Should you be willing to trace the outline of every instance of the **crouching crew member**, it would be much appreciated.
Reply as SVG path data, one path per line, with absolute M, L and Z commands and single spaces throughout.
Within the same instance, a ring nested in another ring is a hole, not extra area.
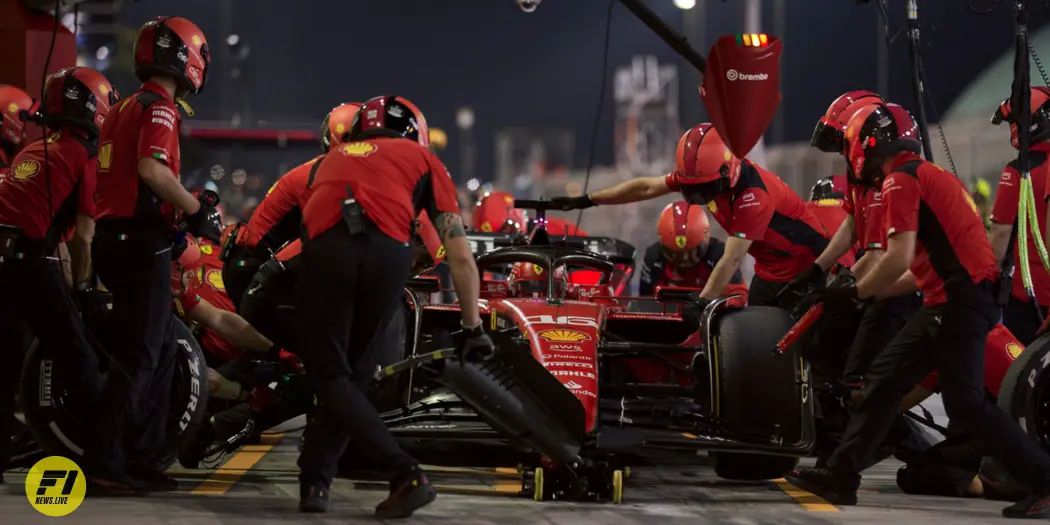
M 563 210 L 584 209 L 597 205 L 620 204 L 650 200 L 678 190 L 690 204 L 706 205 L 715 219 L 728 233 L 723 256 L 713 271 L 700 295 L 702 302 L 716 298 L 723 293 L 749 252 L 755 259 L 755 275 L 748 289 L 750 305 L 775 306 L 780 289 L 801 271 L 810 266 L 827 245 L 829 235 L 797 194 L 775 175 L 752 162 L 735 157 L 711 124 L 704 123 L 689 130 L 681 137 L 676 154 L 677 171 L 664 177 L 645 177 L 632 179 L 611 188 L 578 197 L 557 197 L 553 199 Z
M 55 254 L 60 243 L 68 242 L 78 294 L 85 301 L 99 299 L 88 284 L 91 278 L 90 245 L 94 229 L 97 138 L 99 130 L 117 96 L 107 78 L 92 69 L 75 67 L 62 70 L 46 79 L 43 106 L 48 136 L 29 145 L 13 158 L 11 172 L 0 181 L 0 296 L 7 299 L 0 304 L 0 318 L 22 320 L 35 333 L 43 350 L 54 359 L 56 375 L 78 395 L 70 400 L 83 415 L 96 403 L 100 387 L 97 360 Z M 0 386 L 0 466 L 9 460 L 14 410 L 11 384 L 5 380 Z
M 420 211 L 426 210 L 442 240 L 462 312 L 464 333 L 460 355 L 484 357 L 492 353 L 492 342 L 483 331 L 478 311 L 479 277 L 461 220 L 455 187 L 444 165 L 428 149 L 428 129 L 422 113 L 408 100 L 385 95 L 364 103 L 353 123 L 350 141 L 326 156 L 316 175 L 313 192 L 303 213 L 304 229 L 298 309 L 303 329 L 303 357 L 307 372 L 312 377 L 319 404 L 319 414 L 310 421 L 300 459 L 301 511 L 322 512 L 327 509 L 329 487 L 342 451 L 352 436 L 355 445 L 379 461 L 390 480 L 390 496 L 375 509 L 380 519 L 407 517 L 437 496 L 417 462 L 402 450 L 354 379 L 349 363 L 356 362 L 399 302 L 412 260 L 410 241 L 414 220 Z
M 664 286 L 689 287 L 703 289 L 712 272 L 724 253 L 725 245 L 717 239 L 710 238 L 710 229 L 706 212 L 702 206 L 689 204 L 685 201 L 677 201 L 666 206 L 659 217 L 657 228 L 659 241 L 649 246 L 645 253 L 640 274 L 639 295 L 643 297 L 654 295 L 657 287 Z M 738 269 L 731 279 L 723 295 L 739 295 L 734 301 L 743 306 L 747 301 L 747 288 Z
M 136 75 L 144 82 L 138 91 L 120 103 L 101 128 L 99 178 L 96 194 L 97 224 L 92 256 L 100 279 L 113 296 L 112 323 L 120 329 L 114 331 L 110 350 L 119 373 L 109 374 L 85 459 L 90 484 L 95 489 L 117 494 L 176 487 L 175 482 L 146 463 L 147 449 L 159 441 L 165 427 L 176 346 L 172 325 L 171 289 L 169 283 L 172 237 L 181 210 L 189 232 L 195 235 L 211 214 L 214 202 L 199 201 L 180 184 L 179 115 L 176 101 L 199 92 L 205 83 L 210 62 L 209 48 L 201 30 L 186 18 L 160 17 L 144 25 L 138 32 L 134 50 Z
M 1033 305 L 1025 290 L 1021 275 L 1020 248 L 1012 234 L 1012 226 L 1017 217 L 1020 198 L 1021 176 L 1015 160 L 1007 164 L 1000 178 L 990 218 L 989 238 L 998 261 L 1002 261 L 1009 243 L 1014 243 L 1013 260 L 1015 271 L 1012 279 L 1010 296 L 1003 308 L 1003 324 L 1025 345 L 1031 344 L 1040 325 L 1039 312 L 1046 318 L 1050 304 L 1050 276 L 1037 254 L 1035 242 L 1031 236 L 1027 239 L 1031 276 L 1037 305 Z M 1050 88 L 1035 87 L 1031 89 L 1031 119 L 1030 174 L 1033 191 L 1036 195 L 1036 216 L 1039 222 L 1039 229 L 1030 235 L 1038 235 L 1047 229 L 1047 201 L 1043 199 L 1040 190 L 1050 184 L 1048 155 L 1050 151 Z M 1005 121 L 1009 122 L 1011 146 L 1019 148 L 1017 128 L 1008 99 L 1002 102 L 992 119 L 994 125 Z
M 323 154 L 294 168 L 279 178 L 256 208 L 247 224 L 240 225 L 230 234 L 228 251 L 224 261 L 223 277 L 230 297 L 239 312 L 244 294 L 259 268 L 289 242 L 298 237 L 302 219 L 302 214 L 321 159 Z M 325 118 L 322 127 L 322 149 L 326 153 L 347 140 L 353 120 L 361 104 L 347 103 L 334 108 Z
M 895 296 L 918 287 L 923 291 L 924 306 L 871 365 L 864 399 L 858 404 L 841 443 L 827 463 L 827 468 L 799 470 L 787 477 L 790 482 L 835 504 L 856 504 L 861 471 L 884 438 L 905 394 L 936 368 L 948 417 L 963 431 L 983 441 L 1014 477 L 1034 486 L 1036 495 L 1002 511 L 1006 517 L 1050 517 L 1050 457 L 1004 413 L 984 397 L 983 373 L 985 340 L 999 317 L 994 298 L 997 265 L 974 202 L 961 182 L 952 174 L 916 155 L 920 150 L 917 127 L 911 116 L 900 106 L 881 103 L 863 108 L 850 119 L 847 129 L 849 165 L 862 181 L 881 185 L 888 241 L 886 253 L 861 280 L 826 289 L 827 300 L 843 306 L 876 297 Z

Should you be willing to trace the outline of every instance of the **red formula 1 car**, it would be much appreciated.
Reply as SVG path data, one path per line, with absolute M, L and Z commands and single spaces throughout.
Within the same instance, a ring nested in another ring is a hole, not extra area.
M 774 479 L 788 473 L 813 446 L 814 432 L 808 368 L 801 360 L 772 356 L 770 350 L 793 323 L 785 310 L 764 307 L 730 308 L 726 298 L 710 305 L 703 314 L 700 330 L 686 325 L 677 313 L 636 313 L 630 303 L 643 300 L 616 295 L 633 267 L 633 248 L 618 240 L 595 238 L 549 238 L 541 227 L 528 240 L 490 234 L 470 236 L 478 252 L 478 270 L 499 274 L 518 263 L 535 265 L 546 278 L 541 287 L 523 294 L 506 281 L 483 281 L 481 309 L 497 348 L 497 357 L 483 362 L 462 361 L 454 354 L 452 340 L 460 322 L 457 304 L 424 304 L 437 281 L 420 279 L 411 295 L 413 318 L 406 359 L 377 371 L 377 381 L 397 383 L 401 399 L 384 417 L 396 436 L 413 440 L 504 442 L 526 453 L 522 488 L 536 499 L 610 499 L 617 503 L 622 499 L 624 467 L 654 451 L 679 463 L 709 451 L 719 476 L 735 479 Z M 688 299 L 687 290 L 665 288 L 649 300 L 672 307 Z M 599 284 L 570 284 L 567 276 L 578 270 L 600 272 Z M 518 200 L 517 205 L 544 215 L 547 202 Z

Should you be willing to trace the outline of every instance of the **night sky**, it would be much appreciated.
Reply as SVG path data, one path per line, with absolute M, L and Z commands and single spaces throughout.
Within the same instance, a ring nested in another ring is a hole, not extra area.
M 329 109 L 341 102 L 392 93 L 410 98 L 422 108 L 432 126 L 453 130 L 455 109 L 466 104 L 475 108 L 480 173 L 492 169 L 492 135 L 503 127 L 567 128 L 577 132 L 578 167 L 583 167 L 597 105 L 608 0 L 545 0 L 535 13 L 523 14 L 512 0 L 349 0 L 341 2 L 234 0 L 232 31 L 251 47 L 242 80 L 256 120 L 317 125 Z M 785 140 L 807 140 L 817 118 L 835 96 L 852 89 L 876 89 L 877 8 L 873 5 L 857 6 L 850 0 L 789 0 L 781 75 Z M 966 0 L 920 0 L 920 14 L 928 25 L 924 27 L 924 54 L 930 89 L 939 110 L 946 111 L 954 97 L 992 61 L 1012 47 L 1012 14 L 1006 2 L 989 15 L 979 16 L 969 11 Z M 699 76 L 621 5 L 613 11 L 609 74 L 636 54 L 649 54 L 679 64 L 683 97 L 694 97 Z M 220 17 L 222 0 L 183 0 L 178 3 L 146 0 L 124 3 L 121 24 L 133 27 L 156 15 L 187 16 L 202 28 L 214 48 L 226 44 Z M 707 41 L 696 46 L 704 53 L 717 36 L 743 30 L 743 2 L 708 0 Z M 204 93 L 192 101 L 200 119 L 222 119 L 228 90 L 236 98 L 239 88 L 224 89 L 225 78 L 217 51 L 214 72 Z M 890 91 L 887 97 L 913 108 L 906 42 L 902 34 L 890 52 Z M 612 103 L 607 97 L 598 145 L 598 163 L 612 162 Z M 649 0 L 647 4 L 678 30 L 682 27 L 681 12 L 668 0 Z M 687 124 L 701 117 L 695 101 L 683 101 Z M 903 26 L 905 0 L 889 1 L 897 24 Z M 764 31 L 773 32 L 773 2 L 765 1 Z M 1046 17 L 1043 8 L 1033 7 L 1033 26 L 1039 26 Z M 458 155 L 443 155 L 454 172 Z M 981 8 L 992 0 L 969 0 Z M 450 133 L 450 148 L 454 148 L 455 133 Z

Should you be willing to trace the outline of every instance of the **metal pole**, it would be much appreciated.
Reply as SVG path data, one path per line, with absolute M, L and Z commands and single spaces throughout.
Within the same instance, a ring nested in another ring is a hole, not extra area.
M 912 65 L 912 73 L 913 95 L 917 104 L 918 122 L 922 145 L 926 159 L 930 162 L 934 161 L 929 135 L 924 96 L 925 92 L 921 74 L 921 57 L 919 52 L 920 38 L 920 31 L 917 12 L 917 0 L 908 0 L 907 9 L 908 23 L 909 54 Z
M 888 38 L 887 28 L 884 22 L 880 19 L 876 17 L 877 33 L 877 67 L 876 71 L 877 79 L 877 93 L 887 99 L 890 99 L 889 74 L 889 58 L 887 38 Z
M 745 32 L 753 34 L 761 33 L 762 15 L 762 0 L 746 0 L 744 7 L 744 22 Z M 756 144 L 748 154 L 746 158 L 761 165 L 766 165 L 766 161 L 764 143 L 764 136 Z
M 781 38 L 785 38 L 787 29 L 786 10 L 786 0 L 774 0 L 774 29 L 777 36 Z M 776 118 L 773 129 L 773 142 L 779 144 L 784 141 L 785 135 L 785 116 L 784 118 L 786 104 L 783 101 L 778 109 Z M 785 61 L 784 54 L 782 51 L 780 61 L 782 68 Z

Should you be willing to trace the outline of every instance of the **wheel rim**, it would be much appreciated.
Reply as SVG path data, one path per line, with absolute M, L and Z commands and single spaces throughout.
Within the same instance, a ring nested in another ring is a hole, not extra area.
M 614 504 L 618 504 L 622 503 L 623 491 L 623 482 L 624 472 L 620 470 L 616 470 L 613 474 L 612 487 L 612 501 Z
M 1047 374 L 1039 374 L 1039 375 L 1032 393 L 1034 400 L 1034 433 L 1040 444 L 1045 449 L 1050 449 L 1050 379 L 1047 378 Z
M 537 468 L 534 472 L 533 495 L 534 501 L 543 501 L 544 483 L 544 473 L 542 468 Z

